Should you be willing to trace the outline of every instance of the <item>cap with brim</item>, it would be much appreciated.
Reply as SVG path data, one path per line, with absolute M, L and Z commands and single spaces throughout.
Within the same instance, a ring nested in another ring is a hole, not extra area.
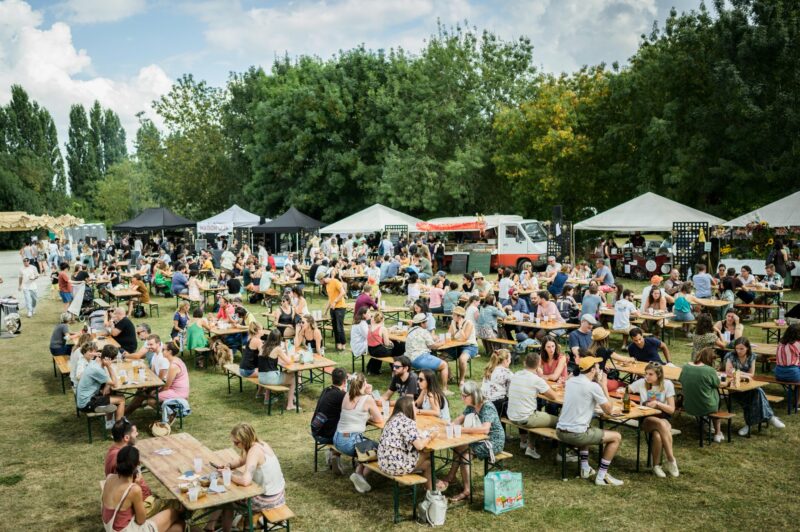
M 425 323 L 427 320 L 426 315 L 422 313 L 419 313 L 413 316 L 412 323 L 414 324 L 418 324 Z
M 662 277 L 658 275 L 655 275 L 651 277 L 650 282 L 651 284 L 656 285 L 660 284 L 663 280 L 663 277 Z
M 601 341 L 608 337 L 610 335 L 610 331 L 602 327 L 597 327 L 592 332 L 592 340 L 596 342 Z
M 465 316 L 465 309 L 462 307 L 458 306 L 453 309 L 453 315 L 462 316 L 462 317 Z
M 518 294 L 516 288 L 513 288 L 513 287 L 508 290 L 508 295 L 510 296 Z
M 591 324 L 592 325 L 597 325 L 598 323 L 594 316 L 590 314 L 585 314 L 581 316 L 581 321 L 585 321 Z
M 591 369 L 595 365 L 603 361 L 598 357 L 587 356 L 581 358 L 578 364 L 580 368 L 581 372 L 585 372 Z

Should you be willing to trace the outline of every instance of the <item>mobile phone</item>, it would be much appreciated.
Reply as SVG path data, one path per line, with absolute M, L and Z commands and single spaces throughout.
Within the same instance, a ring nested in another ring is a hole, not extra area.
M 212 461 L 209 461 L 209 463 L 213 468 L 218 469 L 222 469 L 224 468 L 220 465 L 219 465 Z

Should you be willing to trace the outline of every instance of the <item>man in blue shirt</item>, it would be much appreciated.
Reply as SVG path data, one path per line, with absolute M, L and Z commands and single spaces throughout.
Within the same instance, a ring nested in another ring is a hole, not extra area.
M 598 259 L 596 262 L 597 269 L 593 278 L 599 284 L 599 288 L 602 293 L 615 292 L 615 279 L 609 267 L 605 263 L 604 259 Z
M 695 296 L 698 298 L 712 298 L 712 286 L 715 285 L 715 281 L 711 275 L 707 273 L 706 266 L 702 264 L 698 264 L 696 267 L 696 274 L 691 278 L 695 288 Z
M 628 354 L 640 362 L 657 362 L 664 364 L 659 355 L 659 350 L 663 353 L 667 363 L 671 362 L 670 354 L 667 345 L 658 338 L 654 336 L 645 338 L 641 329 L 637 327 L 630 329 L 630 336 L 631 342 L 628 346 Z
M 83 355 L 89 363 L 80 377 L 76 390 L 76 397 L 77 407 L 84 412 L 96 412 L 110 414 L 116 411 L 116 418 L 121 419 L 125 413 L 125 406 L 124 397 L 120 396 L 110 395 L 111 389 L 118 382 L 113 366 L 113 362 L 118 352 L 117 348 L 109 345 L 105 346 L 101 357 L 94 344 L 93 342 L 83 350 Z M 106 428 L 110 429 L 114 423 L 114 416 L 106 418 Z
M 517 290 L 513 287 L 508 290 L 509 298 L 502 302 L 505 310 L 510 310 L 512 313 L 517 312 L 524 314 L 529 314 L 530 312 L 529 308 L 525 300 L 521 299 Z
M 580 311 L 584 314 L 588 314 L 593 316 L 597 316 L 600 307 L 602 303 L 602 299 L 598 294 L 598 287 L 593 285 L 589 287 L 588 292 L 583 298 L 581 302 L 582 307 Z
M 575 361 L 575 357 L 579 356 L 581 351 L 588 350 L 592 342 L 592 327 L 598 324 L 594 316 L 589 314 L 583 314 L 581 317 L 580 327 L 569 334 L 568 343 L 570 350 L 570 359 Z
M 177 263 L 172 279 L 172 290 L 175 295 L 182 294 L 188 294 L 188 279 L 186 276 L 186 266 L 182 263 Z

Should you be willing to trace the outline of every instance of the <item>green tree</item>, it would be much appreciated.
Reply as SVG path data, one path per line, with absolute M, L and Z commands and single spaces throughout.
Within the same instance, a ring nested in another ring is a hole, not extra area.
M 92 135 L 85 110 L 82 105 L 76 104 L 71 107 L 70 114 L 70 122 L 68 134 L 68 142 L 66 148 L 70 191 L 75 198 L 85 201 L 89 206 L 93 205 L 93 200 L 96 184 L 100 176 L 95 158 L 96 154 L 92 144 Z
M 131 218 L 146 208 L 156 206 L 150 186 L 152 179 L 152 175 L 142 163 L 124 159 L 110 167 L 103 178 L 98 182 L 95 203 L 95 210 L 97 217 L 108 225 L 112 225 Z
M 107 171 L 115 164 L 127 158 L 126 133 L 122 126 L 118 115 L 111 109 L 105 109 L 103 116 L 101 134 L 103 150 L 103 166 Z

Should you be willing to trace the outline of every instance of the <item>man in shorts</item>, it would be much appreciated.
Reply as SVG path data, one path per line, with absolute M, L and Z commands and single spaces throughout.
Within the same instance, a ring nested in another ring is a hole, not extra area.
M 563 407 L 556 427 L 559 440 L 566 444 L 578 447 L 581 467 L 581 478 L 590 479 L 596 472 L 588 465 L 589 446 L 604 444 L 603 453 L 595 479 L 595 484 L 620 486 L 624 483 L 608 474 L 608 469 L 612 460 L 619 448 L 622 438 L 619 432 L 609 431 L 590 426 L 597 405 L 608 416 L 612 413 L 612 405 L 609 399 L 606 376 L 597 365 L 603 361 L 599 357 L 585 356 L 578 361 L 577 375 L 567 380 L 565 384 Z
M 111 429 L 114 424 L 114 415 L 110 414 L 116 413 L 116 418 L 120 419 L 124 416 L 125 404 L 124 397 L 116 395 L 111 395 L 111 389 L 118 383 L 113 364 L 118 352 L 117 347 L 106 345 L 99 356 L 97 351 L 87 350 L 83 355 L 89 363 L 81 375 L 76 390 L 77 409 L 87 413 L 98 412 L 112 415 L 106 420 L 106 428 Z

